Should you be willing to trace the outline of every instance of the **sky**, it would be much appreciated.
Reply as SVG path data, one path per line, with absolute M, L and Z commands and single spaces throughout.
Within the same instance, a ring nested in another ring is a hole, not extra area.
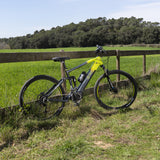
M 0 38 L 5 38 L 21 36 L 34 33 L 34 31 L 43 29 L 48 30 L 54 27 L 66 25 L 72 23 L 78 23 L 82 21 L 84 22 L 88 19 L 92 18 L 105 17 L 108 19 L 114 18 L 117 19 L 121 17 L 129 17 L 133 16 L 137 18 L 142 18 L 146 21 L 156 22 L 160 22 L 160 0 L 0 0 Z

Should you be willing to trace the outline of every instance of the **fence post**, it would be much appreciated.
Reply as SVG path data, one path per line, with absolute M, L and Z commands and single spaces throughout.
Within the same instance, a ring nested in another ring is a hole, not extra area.
M 66 78 L 65 71 L 65 62 L 63 60 L 61 63 L 61 76 L 62 80 L 64 78 Z M 66 80 L 64 80 L 63 85 L 62 85 L 65 92 L 66 92 Z
M 146 55 L 144 53 L 143 58 L 143 75 L 147 74 L 146 73 Z
M 116 50 L 116 69 L 119 70 L 120 70 L 120 61 L 119 50 Z M 120 81 L 120 75 L 117 75 L 117 81 Z

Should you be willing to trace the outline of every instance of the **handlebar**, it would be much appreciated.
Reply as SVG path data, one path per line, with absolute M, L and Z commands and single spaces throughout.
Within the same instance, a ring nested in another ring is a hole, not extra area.
M 103 48 L 102 46 L 96 45 L 97 49 L 96 50 L 97 57 L 98 55 L 98 53 L 102 53 L 106 54 L 106 52 Z

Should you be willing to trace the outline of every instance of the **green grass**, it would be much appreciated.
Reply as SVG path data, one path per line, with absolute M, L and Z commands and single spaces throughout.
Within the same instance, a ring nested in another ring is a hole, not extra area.
M 53 159 L 57 160 L 62 159 L 68 160 L 73 159 L 77 160 L 84 159 L 90 160 L 91 159 L 98 159 L 129 160 L 127 159 L 135 160 L 140 159 L 149 160 L 153 159 L 158 160 L 160 156 L 160 123 L 159 119 L 160 111 L 160 98 L 159 100 L 160 92 L 160 74 L 158 73 L 153 73 L 151 80 L 147 80 L 139 82 L 141 88 L 138 93 L 138 97 L 131 107 L 131 109 L 118 111 L 107 111 L 100 107 L 92 95 L 85 97 L 81 103 L 80 107 L 76 107 L 72 104 L 68 105 L 64 110 L 61 115 L 57 118 L 45 121 L 30 120 L 18 113 L 14 116 L 8 116 L 8 121 L 1 125 L 0 134 L 0 159 Z
M 80 104 L 80 107 L 75 107 L 74 104 L 67 104 L 60 117 L 44 121 L 40 121 L 29 119 L 19 112 L 13 113 L 7 112 L 4 123 L 0 122 L 0 159 L 56 159 L 54 160 L 63 159 L 75 159 L 77 160 L 84 159 L 88 160 L 93 159 L 102 160 L 100 159 L 126 160 L 131 159 L 135 160 L 140 159 L 149 160 L 153 159 L 158 160 L 160 156 L 160 123 L 159 119 L 160 113 L 160 98 L 160 79 L 159 68 L 157 67 L 156 73 L 152 73 L 152 79 L 149 81 L 138 81 L 140 87 L 137 98 L 131 107 L 131 109 L 120 111 L 109 111 L 105 110 L 98 105 L 93 95 L 85 97 Z M 18 103 L 18 99 L 20 90 L 25 81 L 37 74 L 44 74 L 60 78 L 60 64 L 52 61 L 44 61 L 42 62 L 7 63 L 0 64 L 0 106 L 2 107 L 11 106 Z M 125 57 L 121 58 L 121 69 L 129 73 L 134 77 L 138 77 L 142 75 L 142 66 L 143 60 L 141 56 L 134 56 L 132 57 Z M 153 56 L 147 56 L 147 70 L 154 70 L 154 68 L 160 61 L 160 56 L 155 55 Z M 65 62 L 69 68 L 82 63 L 88 59 L 76 59 Z M 99 75 L 103 72 L 99 69 L 88 86 L 89 87 L 93 87 Z M 109 69 L 116 69 L 116 64 L 115 57 L 110 57 Z M 90 67 L 87 65 L 78 70 L 73 72 L 74 75 L 79 76 L 82 71 L 86 70 Z M 113 49 L 120 49 L 118 48 L 110 48 Z
M 5 122 L 0 122 L 0 159 L 49 159 L 56 159 L 54 160 L 63 159 L 67 160 L 74 159 L 78 160 L 83 159 L 89 160 L 92 159 L 102 160 L 100 159 L 126 160 L 131 159 L 135 160 L 139 159 L 150 160 L 158 160 L 160 156 L 160 123 L 159 119 L 160 113 L 160 98 L 160 79 L 159 68 L 155 69 L 154 68 L 160 61 L 160 56 L 153 55 L 155 56 L 147 56 L 147 70 L 155 70 L 156 72 L 151 74 L 152 76 L 151 80 L 138 81 L 139 87 L 138 95 L 136 100 L 133 104 L 130 109 L 119 111 L 109 111 L 105 110 L 98 105 L 93 95 L 84 97 L 79 107 L 75 107 L 74 104 L 66 104 L 66 107 L 59 117 L 45 121 L 40 121 L 29 119 L 19 112 L 14 113 L 6 112 Z M 44 74 L 60 78 L 60 64 L 50 61 L 44 61 L 42 62 L 7 63 L 0 64 L 0 106 L 2 107 L 11 106 L 18 103 L 18 98 L 20 90 L 25 81 L 37 74 Z M 121 69 L 129 73 L 134 77 L 138 77 L 142 75 L 142 57 L 136 56 L 131 57 L 125 57 L 121 58 Z M 70 68 L 82 63 L 88 59 L 78 59 L 67 61 L 66 63 L 69 69 Z M 89 87 L 93 87 L 98 76 L 102 74 L 101 70 L 99 69 L 88 86 Z M 110 57 L 109 69 L 115 69 L 116 67 L 115 57 Z M 82 71 L 86 70 L 90 67 L 87 65 L 78 70 L 73 72 L 74 75 L 79 76 Z

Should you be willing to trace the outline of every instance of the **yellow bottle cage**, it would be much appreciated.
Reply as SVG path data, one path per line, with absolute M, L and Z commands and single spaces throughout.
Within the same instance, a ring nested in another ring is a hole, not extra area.
M 92 73 L 93 72 L 97 70 L 100 65 L 103 65 L 103 63 L 101 59 L 102 58 L 98 56 L 98 57 L 88 60 L 87 63 L 89 63 L 94 62 L 94 63 L 91 68 Z

